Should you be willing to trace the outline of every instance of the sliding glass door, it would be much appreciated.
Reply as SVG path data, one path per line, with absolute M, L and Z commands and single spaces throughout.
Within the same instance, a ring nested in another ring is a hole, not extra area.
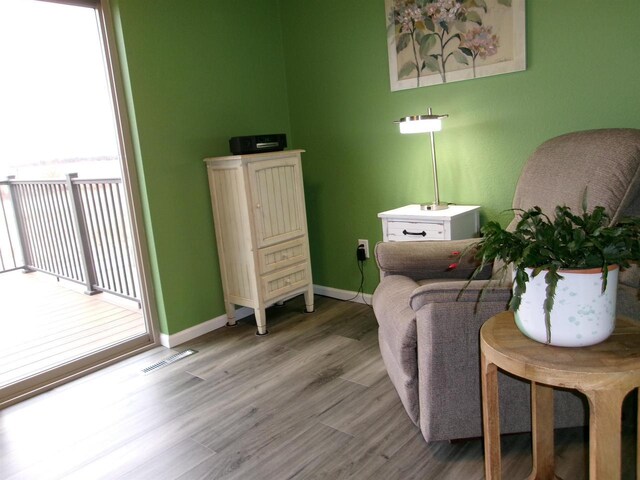
M 0 4 L 0 63 L 4 69 L 0 81 L 0 308 L 0 407 L 156 344 L 145 248 L 127 120 L 121 93 L 117 54 L 112 43 L 109 5 L 99 0 L 40 1 L 32 0 L 3 0 Z

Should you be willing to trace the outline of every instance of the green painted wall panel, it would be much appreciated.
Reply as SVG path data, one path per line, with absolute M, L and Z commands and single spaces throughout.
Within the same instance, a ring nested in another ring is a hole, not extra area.
M 147 227 L 151 230 L 154 277 L 158 298 L 161 332 L 172 334 L 222 314 L 224 310 L 206 172 L 202 158 L 229 154 L 228 139 L 232 136 L 257 133 L 290 132 L 280 23 L 277 0 L 246 0 L 242 2 L 215 0 L 191 0 L 184 2 L 165 0 L 119 0 L 114 6 L 120 25 L 121 44 L 125 50 L 131 99 L 137 128 L 139 165 L 143 174 L 146 197 Z
M 357 239 L 382 240 L 378 212 L 407 204 L 433 200 L 428 136 L 401 136 L 392 121 L 403 116 L 425 112 L 430 105 L 436 113 L 448 113 L 443 132 L 436 134 L 441 200 L 483 206 L 482 218 L 499 218 L 500 211 L 509 208 L 521 166 L 535 147 L 548 138 L 574 130 L 610 127 L 640 127 L 638 84 L 640 65 L 638 54 L 640 3 L 635 0 L 615 0 L 615 8 L 600 9 L 602 3 L 591 0 L 528 0 L 527 5 L 527 71 L 396 92 L 389 89 L 384 0 L 329 0 L 304 2 L 281 0 L 283 31 L 292 132 L 300 146 L 306 148 L 305 176 L 314 283 L 355 291 L 360 283 L 354 252 Z M 377 270 L 372 260 L 366 267 L 366 291 L 371 292 L 377 283 Z
M 303 161 L 314 283 L 347 290 L 357 290 L 360 278 L 355 259 L 356 239 L 367 238 L 373 243 L 382 238 L 377 212 L 432 199 L 428 137 L 400 135 L 392 121 L 406 115 L 425 112 L 429 105 L 438 113 L 449 113 L 444 130 L 436 136 L 442 200 L 483 206 L 482 219 L 495 218 L 510 205 L 516 181 L 524 161 L 537 145 L 550 137 L 578 129 L 610 127 L 640 127 L 637 81 L 640 76 L 638 57 L 640 1 L 615 0 L 615 8 L 605 8 L 594 0 L 528 0 L 527 5 L 527 71 L 398 92 L 389 89 L 384 0 L 248 0 L 241 2 L 193 0 L 186 2 L 139 0 L 112 0 L 119 17 L 138 143 L 138 161 L 143 178 L 154 275 L 163 333 L 174 333 L 224 313 L 203 156 L 227 154 L 230 135 L 286 131 L 292 147 L 307 149 Z M 366 266 L 366 291 L 373 292 L 379 275 L 372 259 Z

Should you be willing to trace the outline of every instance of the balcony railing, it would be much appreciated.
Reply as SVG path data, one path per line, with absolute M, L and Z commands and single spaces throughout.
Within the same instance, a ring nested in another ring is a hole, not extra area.
M 64 181 L 18 181 L 12 178 L 0 182 L 0 273 L 18 269 L 41 271 L 85 285 L 88 294 L 105 291 L 127 298 L 139 301 L 136 266 L 134 261 L 129 223 L 125 208 L 121 179 L 79 180 L 76 174 L 69 174 Z

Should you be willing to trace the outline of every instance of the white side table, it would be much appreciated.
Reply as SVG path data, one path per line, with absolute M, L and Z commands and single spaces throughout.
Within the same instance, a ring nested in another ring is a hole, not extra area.
M 433 211 L 421 210 L 420 205 L 414 204 L 379 213 L 378 217 L 382 220 L 383 242 L 442 240 L 457 240 L 475 237 L 479 235 L 479 206 L 469 206 L 451 205 L 446 209 Z

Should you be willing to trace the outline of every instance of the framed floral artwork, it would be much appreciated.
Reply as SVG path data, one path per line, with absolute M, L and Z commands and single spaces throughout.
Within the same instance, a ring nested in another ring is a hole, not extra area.
M 421 87 L 525 70 L 526 66 L 525 31 L 525 0 L 385 0 L 387 23 L 390 81 L 392 91 Z

